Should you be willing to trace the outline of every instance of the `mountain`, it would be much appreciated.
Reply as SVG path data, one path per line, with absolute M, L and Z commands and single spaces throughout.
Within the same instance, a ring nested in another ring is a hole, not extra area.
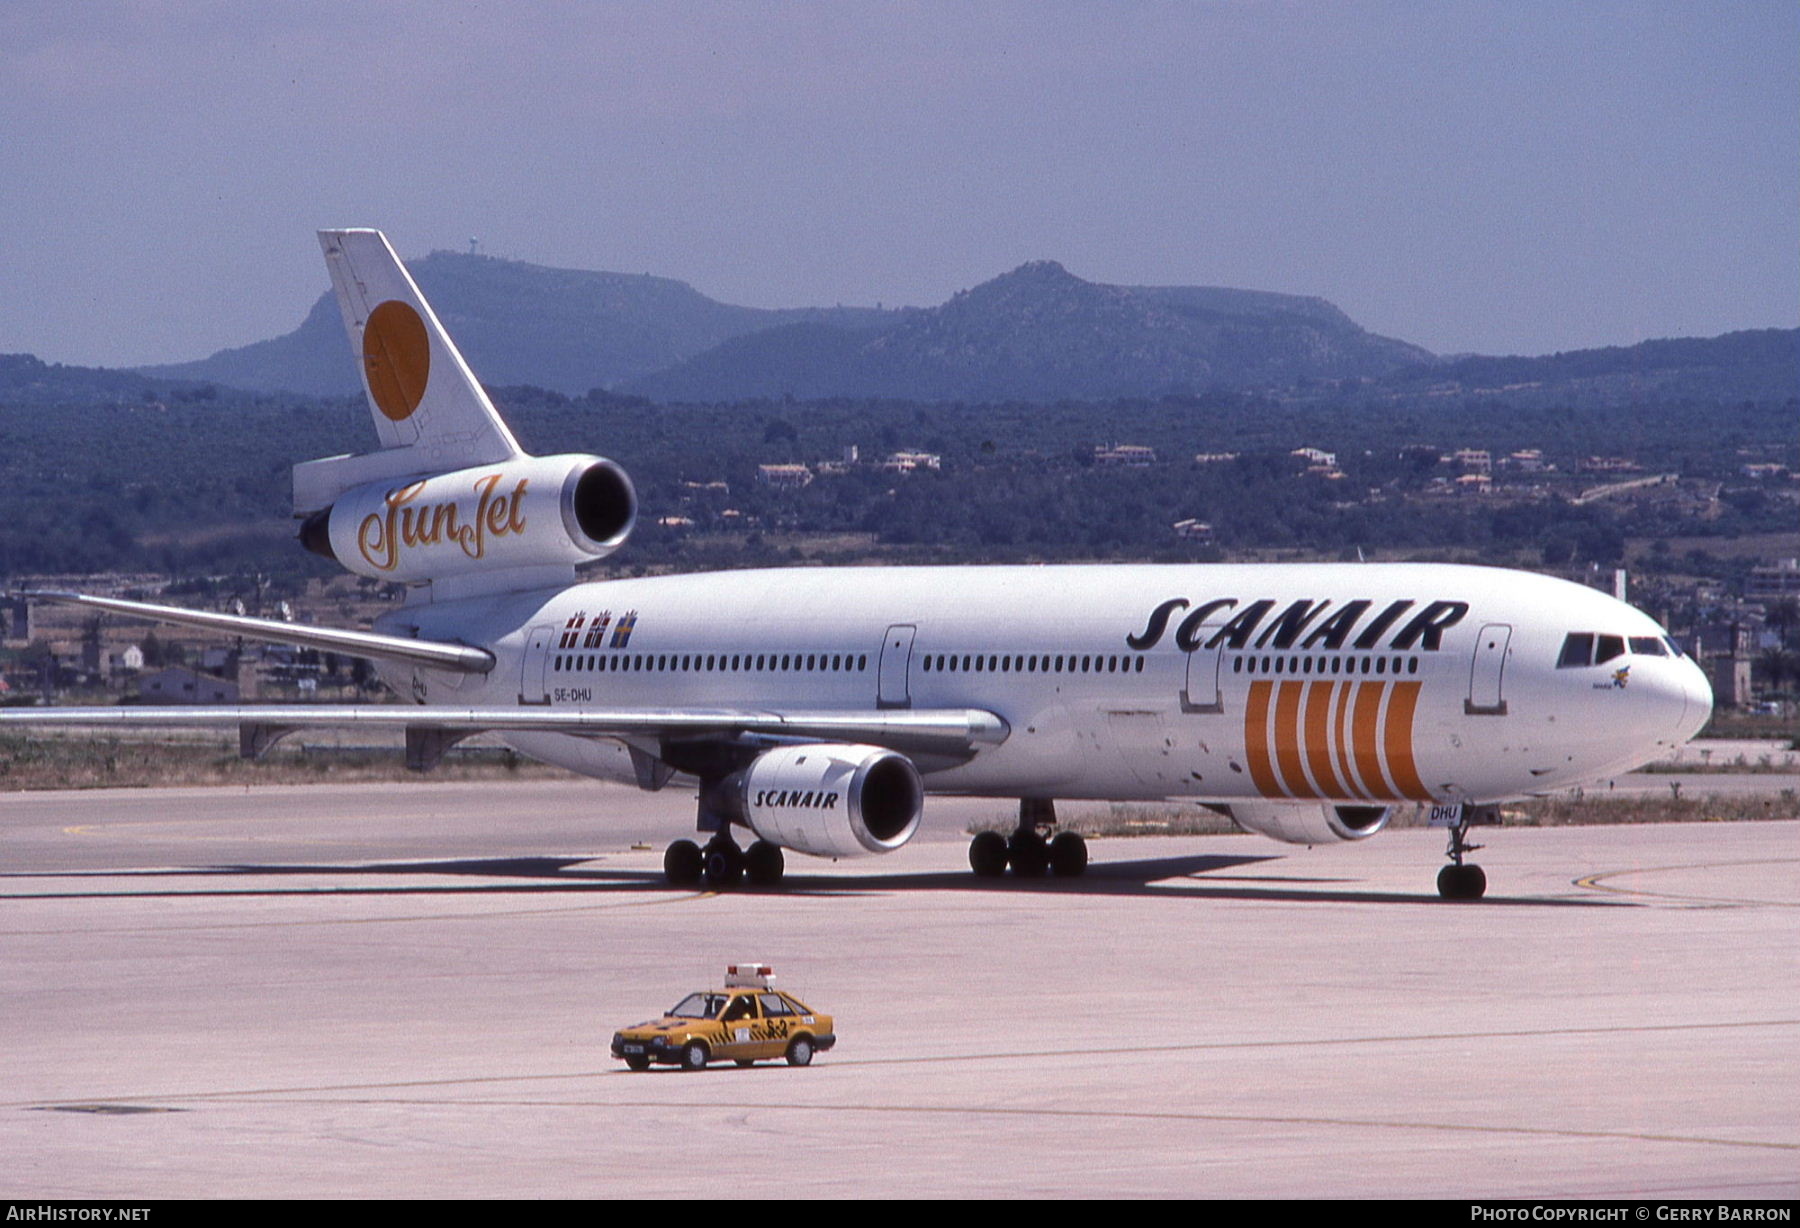
M 1220 288 L 1115 286 L 1086 282 L 1052 261 L 1033 262 L 957 295 L 938 308 L 910 311 L 853 331 L 823 320 L 744 335 L 653 375 L 626 382 L 623 390 L 665 401 L 725 401 L 756 397 L 883 397 L 926 400 L 1048 400 L 1148 396 L 1214 387 L 1279 386 L 1312 379 L 1367 378 L 1435 360 L 1422 348 L 1368 333 L 1322 299 Z
M 0 404 L 19 406 L 145 404 L 164 400 L 175 401 L 212 400 L 217 391 L 209 385 L 188 381 L 152 378 L 133 371 L 45 363 L 32 354 L 0 354 Z
M 1522 407 L 1616 405 L 1649 402 L 1780 402 L 1800 396 L 1800 329 L 1743 330 L 1710 338 L 1657 339 L 1622 347 L 1605 347 L 1533 357 L 1464 356 L 1430 367 L 1400 371 L 1357 392 L 1358 399 L 1425 404 L 1450 398 L 1491 397 Z
M 1219 388 L 1281 389 L 1287 399 L 1430 405 L 1448 396 L 1494 394 L 1520 405 L 1624 404 L 1639 400 L 1780 400 L 1800 393 L 1800 330 L 1759 330 L 1710 339 L 1679 339 L 1534 357 L 1435 357 L 1419 347 L 1369 333 L 1323 299 L 1223 288 L 1114 286 L 1087 282 L 1052 261 L 1031 262 L 926 309 L 851 308 L 764 310 L 719 303 L 680 281 L 650 276 L 559 269 L 440 250 L 409 266 L 480 377 L 492 386 L 533 385 L 575 397 L 601 387 L 667 402 L 727 402 L 755 398 L 887 398 L 927 401 L 1052 401 L 1154 396 Z M 293 333 L 192 362 L 115 373 L 47 366 L 22 357 L 0 370 L 0 391 L 14 400 L 69 398 L 85 388 L 101 400 L 193 396 L 199 381 L 255 390 L 343 396 L 360 390 L 334 299 L 327 292 Z
M 490 257 L 440 251 L 408 264 L 412 274 L 478 375 L 490 385 L 531 384 L 571 395 L 618 384 L 666 368 L 742 334 L 800 322 L 821 322 L 851 330 L 875 326 L 900 313 L 858 308 L 767 310 L 720 304 L 679 281 L 651 276 L 558 269 Z M 325 292 L 296 330 L 279 338 L 221 351 L 204 360 L 138 369 L 145 375 L 216 382 L 246 389 L 328 395 L 352 393 L 361 389 L 334 298 Z

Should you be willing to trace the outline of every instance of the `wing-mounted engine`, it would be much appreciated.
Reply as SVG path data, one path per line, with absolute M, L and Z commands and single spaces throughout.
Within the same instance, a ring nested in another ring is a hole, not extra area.
M 538 458 L 527 457 L 410 480 L 369 483 L 352 489 L 305 519 L 300 537 L 307 549 L 330 558 L 358 575 L 406 583 L 547 566 L 571 566 L 605 557 L 625 542 L 636 520 L 636 494 L 624 470 L 611 461 L 588 455 L 562 455 Z
M 1251 832 L 1292 844 L 1317 845 L 1359 840 L 1373 836 L 1387 825 L 1391 807 L 1329 803 L 1319 804 L 1270 802 L 1234 802 L 1227 807 L 1229 815 L 1238 825 Z
M 844 744 L 810 744 L 769 749 L 725 783 L 740 817 L 762 839 L 795 851 L 831 858 L 862 856 L 891 852 L 907 843 L 916 834 L 922 814 L 924 790 L 917 768 L 903 755 L 875 746 Z

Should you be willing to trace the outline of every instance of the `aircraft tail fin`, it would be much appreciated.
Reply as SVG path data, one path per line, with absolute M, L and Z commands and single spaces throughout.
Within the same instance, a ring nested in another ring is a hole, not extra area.
M 523 455 L 515 439 L 384 235 L 375 229 L 320 230 L 319 238 L 352 348 L 362 374 L 371 414 L 383 449 L 417 448 L 421 469 L 447 469 L 506 461 Z

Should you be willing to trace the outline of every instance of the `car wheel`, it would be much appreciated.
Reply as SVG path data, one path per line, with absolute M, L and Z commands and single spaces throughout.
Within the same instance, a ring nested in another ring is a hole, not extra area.
M 795 1038 L 788 1047 L 786 1055 L 786 1062 L 791 1066 L 805 1066 L 810 1065 L 814 1054 L 814 1047 L 810 1037 L 802 1036 Z
M 685 1046 L 682 1052 L 682 1069 L 692 1071 L 697 1071 L 705 1068 L 709 1060 L 709 1051 L 705 1043 L 694 1041 Z
M 625 1058 L 625 1062 L 629 1069 L 635 1072 L 642 1072 L 650 1068 L 651 1062 L 649 1056 L 633 1055 Z

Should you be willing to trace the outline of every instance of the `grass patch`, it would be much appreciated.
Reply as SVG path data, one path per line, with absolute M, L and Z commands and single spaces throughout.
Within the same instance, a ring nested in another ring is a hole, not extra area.
M 1539 798 L 1508 804 L 1502 808 L 1502 826 L 1521 827 L 1587 826 L 1646 823 L 1767 821 L 1800 818 L 1800 796 L 1791 787 L 1770 795 L 1606 796 Z M 1092 837 L 1119 837 L 1238 834 L 1243 830 L 1225 816 L 1196 803 L 1059 804 L 1059 828 Z M 1394 828 L 1427 827 L 1426 807 L 1408 803 L 1395 807 L 1388 824 Z M 1010 834 L 1014 827 L 1012 820 L 991 820 L 970 826 L 971 834 L 985 829 Z
M 279 744 L 259 761 L 240 759 L 234 739 L 204 738 L 154 741 L 105 736 L 32 738 L 0 735 L 0 792 L 71 789 L 244 785 L 283 785 L 335 782 L 401 782 L 427 779 L 461 781 L 567 777 L 566 771 L 533 762 L 502 746 L 461 746 L 452 748 L 433 772 L 424 775 L 406 770 L 400 748 L 325 746 L 296 738 Z

